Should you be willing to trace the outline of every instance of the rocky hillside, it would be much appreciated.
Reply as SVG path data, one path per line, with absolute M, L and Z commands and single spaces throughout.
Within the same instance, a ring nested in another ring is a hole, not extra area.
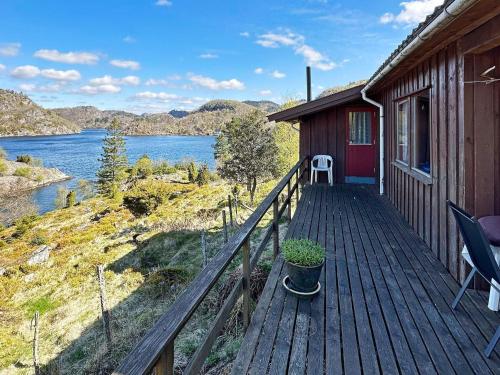
M 23 94 L 8 90 L 0 89 L 0 136 L 50 135 L 78 133 L 80 129 L 77 125 L 67 119 L 63 118 L 53 111 L 45 109 L 37 105 L 33 101 Z
M 105 128 L 114 118 L 118 118 L 123 127 L 126 134 L 133 135 L 154 135 L 158 134 L 171 135 L 177 134 L 184 135 L 203 135 L 212 134 L 220 130 L 222 126 L 234 117 L 247 113 L 257 108 L 265 112 L 270 112 L 264 108 L 274 108 L 270 103 L 277 105 L 271 102 L 242 102 L 230 100 L 211 100 L 192 112 L 174 110 L 168 113 L 148 114 L 137 115 L 130 112 L 106 110 L 102 111 L 94 107 L 88 106 L 54 109 L 56 113 L 83 128 Z
M 274 102 L 270 101 L 256 101 L 246 100 L 248 101 L 243 101 L 243 103 L 257 108 L 266 113 L 272 113 L 276 112 L 280 109 L 280 105 Z
M 38 187 L 69 179 L 71 178 L 56 168 L 46 168 L 39 166 L 33 166 L 26 163 L 12 161 L 4 159 L 0 159 L 0 196 L 15 195 L 21 191 L 34 189 Z

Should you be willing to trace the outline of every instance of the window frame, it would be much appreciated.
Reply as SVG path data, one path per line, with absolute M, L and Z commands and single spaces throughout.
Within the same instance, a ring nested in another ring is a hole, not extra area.
M 430 134 L 431 134 L 432 118 L 431 93 L 430 87 L 429 89 L 423 90 L 410 96 L 411 108 L 412 115 L 411 130 L 411 138 L 410 161 L 411 169 L 416 172 L 430 178 L 433 170 L 431 161 L 432 157 L 432 144 Z M 427 91 L 428 95 L 429 107 L 428 122 L 429 160 L 429 166 L 430 172 L 428 173 L 422 170 L 416 165 L 417 159 L 416 153 L 417 149 L 416 144 L 418 138 L 416 134 L 417 122 L 417 101 L 419 96 L 423 96 L 421 94 Z
M 403 99 L 396 102 L 396 123 L 395 144 L 396 148 L 395 153 L 395 161 L 407 167 L 411 165 L 411 151 L 410 147 L 411 143 L 411 101 L 409 97 Z M 399 106 L 405 103 L 407 104 L 406 125 L 407 143 L 406 141 L 407 155 L 407 161 L 401 160 L 399 153 L 399 125 L 400 127 L 399 118 Z

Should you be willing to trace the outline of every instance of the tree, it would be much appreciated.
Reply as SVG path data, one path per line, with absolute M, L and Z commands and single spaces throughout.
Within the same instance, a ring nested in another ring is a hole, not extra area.
M 132 169 L 131 175 L 135 178 L 140 179 L 144 179 L 152 175 L 153 173 L 153 163 L 149 157 L 145 154 L 139 159 L 137 161 Z
M 7 153 L 1 146 L 0 148 L 0 159 L 6 159 L 7 157 Z
M 275 142 L 278 148 L 277 161 L 277 173 L 281 176 L 285 176 L 298 161 L 299 157 L 299 132 L 294 128 L 294 124 L 290 124 L 286 122 L 277 122 L 273 132 Z
M 187 168 L 188 176 L 188 180 L 190 183 L 194 183 L 197 181 L 198 173 L 196 166 L 196 165 L 193 160 L 188 164 Z
M 68 208 L 73 207 L 76 203 L 76 193 L 74 190 L 70 190 L 66 197 L 66 208 Z
M 112 197 L 115 197 L 120 190 L 123 183 L 126 177 L 126 170 L 128 163 L 126 153 L 126 145 L 123 133 L 120 127 L 119 121 L 115 118 L 107 129 L 107 134 L 103 141 L 103 151 L 99 160 L 101 162 L 101 166 L 97 173 L 98 182 L 97 183 L 99 193 Z
M 199 186 L 207 185 L 209 183 L 210 177 L 210 173 L 207 164 L 202 164 L 199 169 L 197 173 L 196 182 Z
M 234 118 L 221 132 L 216 141 L 215 147 L 215 157 L 217 161 L 217 170 L 221 177 L 225 178 L 233 182 L 245 184 L 246 188 L 250 195 L 251 204 L 253 205 L 255 193 L 258 181 L 276 176 L 277 170 L 277 147 L 271 130 L 262 114 L 258 111 L 254 111 L 246 115 Z
M 80 196 L 82 200 L 88 199 L 94 196 L 94 188 L 92 182 L 89 181 L 84 179 L 80 179 L 78 182 L 78 191 Z
M 57 209 L 62 209 L 66 207 L 67 207 L 68 196 L 70 192 L 65 186 L 60 186 L 57 191 L 56 197 L 54 201 L 55 205 Z

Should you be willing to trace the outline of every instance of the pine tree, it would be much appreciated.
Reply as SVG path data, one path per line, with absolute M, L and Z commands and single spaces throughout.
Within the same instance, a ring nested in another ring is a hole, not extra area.
M 67 194 L 66 199 L 66 207 L 68 208 L 73 207 L 76 203 L 77 196 L 76 195 L 76 191 L 72 190 Z
M 202 164 L 199 169 L 197 175 L 196 179 L 196 183 L 200 186 L 206 185 L 209 183 L 210 177 L 209 169 L 207 164 Z
M 107 129 L 107 134 L 103 141 L 103 151 L 99 160 L 101 162 L 101 166 L 97 173 L 98 182 L 97 183 L 99 193 L 112 197 L 120 190 L 121 186 L 126 178 L 126 169 L 128 165 L 128 162 L 126 154 L 126 145 L 123 133 L 120 127 L 119 121 L 115 118 Z

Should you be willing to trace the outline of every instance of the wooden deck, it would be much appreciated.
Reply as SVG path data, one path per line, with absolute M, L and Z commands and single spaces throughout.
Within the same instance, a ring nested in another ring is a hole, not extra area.
M 281 256 L 277 258 L 233 366 L 233 374 L 285 374 L 342 374 L 376 374 L 380 373 L 425 374 L 500 374 L 499 347 L 489 360 L 481 354 L 499 323 L 498 315 L 487 309 L 484 294 L 472 291 L 467 293 L 455 312 L 449 306 L 459 286 L 426 246 L 386 199 L 378 196 L 369 186 L 339 185 L 332 187 L 316 185 L 306 187 L 286 237 L 311 239 L 322 243 L 327 251 L 327 259 L 320 281 L 322 286 L 320 294 L 310 301 L 299 299 L 285 292 L 281 282 L 286 273 Z

